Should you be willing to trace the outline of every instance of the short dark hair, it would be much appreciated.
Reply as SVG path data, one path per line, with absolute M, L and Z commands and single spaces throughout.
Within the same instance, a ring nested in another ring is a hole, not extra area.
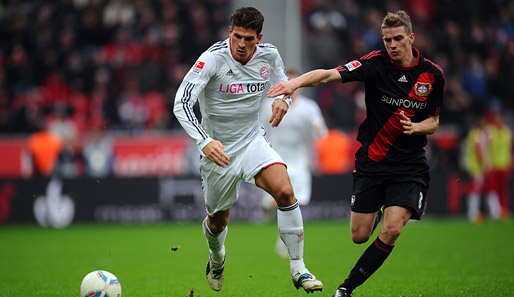
M 232 28 L 236 27 L 241 27 L 245 29 L 251 29 L 256 31 L 257 35 L 260 35 L 263 26 L 264 18 L 260 11 L 253 7 L 240 7 L 234 11 L 231 17 L 232 24 Z
M 404 10 L 400 10 L 394 13 L 388 12 L 384 19 L 383 20 L 381 28 L 382 30 L 386 28 L 392 28 L 404 26 L 406 33 L 410 35 L 413 31 L 410 16 Z

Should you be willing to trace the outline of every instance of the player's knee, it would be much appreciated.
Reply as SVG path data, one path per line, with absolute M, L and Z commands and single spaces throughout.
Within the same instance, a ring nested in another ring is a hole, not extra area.
M 218 234 L 224 231 L 226 227 L 226 224 L 211 224 L 209 227 L 210 231 L 214 234 Z
M 369 239 L 371 235 L 372 234 L 368 231 L 362 228 L 358 228 L 360 229 L 352 229 L 351 233 L 352 241 L 357 244 L 361 244 L 367 242 Z
M 276 189 L 274 194 L 273 196 L 278 206 L 284 207 L 285 206 L 289 206 L 295 203 L 294 193 L 292 187 L 288 186 L 281 186 L 280 188 Z
M 368 241 L 370 237 L 371 236 L 367 234 L 355 233 L 357 234 L 352 234 L 352 241 L 357 244 L 362 244 Z
M 400 235 L 402 231 L 402 227 L 394 225 L 385 225 L 387 226 L 382 226 L 381 230 L 381 234 L 385 237 L 383 238 L 388 238 L 395 241 Z
M 218 234 L 224 231 L 226 227 L 228 224 L 228 218 L 218 218 L 210 220 L 208 226 L 210 230 L 213 234 Z

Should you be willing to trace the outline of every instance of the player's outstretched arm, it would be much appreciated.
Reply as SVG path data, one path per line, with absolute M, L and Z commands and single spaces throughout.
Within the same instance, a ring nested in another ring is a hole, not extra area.
M 281 81 L 270 87 L 268 93 L 268 97 L 276 97 L 284 94 L 284 99 L 290 98 L 295 90 L 301 87 L 311 87 L 323 84 L 334 81 L 341 81 L 341 77 L 338 70 L 334 69 L 325 70 L 323 69 L 318 69 L 306 73 L 300 76 L 295 78 L 288 81 Z

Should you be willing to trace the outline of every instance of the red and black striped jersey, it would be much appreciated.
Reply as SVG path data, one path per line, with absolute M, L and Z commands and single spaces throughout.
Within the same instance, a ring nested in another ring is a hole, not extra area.
M 402 174 L 402 167 L 410 171 L 413 165 L 423 165 L 417 168 L 423 172 L 428 171 L 424 148 L 427 143 L 427 137 L 423 135 L 405 135 L 400 121 L 400 114 L 402 110 L 414 122 L 420 122 L 424 120 L 430 115 L 438 116 L 442 102 L 444 86 L 444 72 L 438 65 L 423 57 L 417 49 L 413 47 L 413 53 L 417 60 L 414 66 L 406 68 L 394 64 L 386 51 L 380 50 L 374 51 L 358 59 L 336 68 L 340 73 L 343 83 L 354 81 L 361 81 L 365 83 L 365 103 L 367 111 L 367 116 L 364 122 L 360 125 L 357 139 L 362 145 L 356 156 L 356 170 L 359 164 L 361 169 L 368 174 L 391 174 L 391 168 L 395 173 Z

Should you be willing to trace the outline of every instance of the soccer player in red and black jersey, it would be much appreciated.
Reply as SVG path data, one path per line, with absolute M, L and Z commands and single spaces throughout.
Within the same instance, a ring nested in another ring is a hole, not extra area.
M 374 51 L 343 66 L 328 70 L 320 69 L 311 71 L 289 81 L 282 81 L 271 87 L 268 93 L 269 98 L 281 95 L 287 98 L 299 87 L 315 86 L 331 82 L 340 82 L 363 81 L 365 85 L 366 120 L 360 125 L 357 139 L 362 145 L 356 153 L 353 188 L 351 200 L 351 236 L 353 241 L 360 244 L 368 241 L 372 234 L 378 218 L 383 208 L 383 222 L 379 235 L 358 260 L 347 278 L 334 293 L 334 297 L 350 296 L 353 290 L 367 280 L 382 264 L 391 252 L 405 224 L 411 219 L 419 220 L 424 213 L 429 183 L 429 167 L 426 160 L 424 147 L 428 144 L 426 135 L 434 133 L 438 127 L 444 87 L 444 75 L 442 69 L 436 64 L 425 58 L 413 45 L 415 37 L 409 15 L 404 11 L 386 14 L 381 27 L 386 51 Z

